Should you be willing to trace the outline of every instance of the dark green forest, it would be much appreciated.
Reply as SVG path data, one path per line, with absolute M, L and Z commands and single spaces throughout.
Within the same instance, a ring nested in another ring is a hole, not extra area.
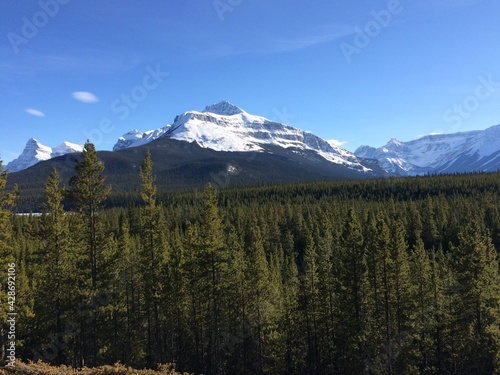
M 8 173 L 4 170 L 0 177 L 0 254 L 2 343 L 6 343 L 6 264 L 16 263 L 17 356 L 24 360 L 40 360 L 54 365 L 91 366 L 120 363 L 137 368 L 155 368 L 157 363 L 175 363 L 177 371 L 204 374 L 500 374 L 500 284 L 498 251 L 500 247 L 500 174 L 473 174 L 229 188 L 218 190 L 209 184 L 202 190 L 166 193 L 157 191 L 149 152 L 140 169 L 141 191 L 121 194 L 119 202 L 110 200 L 111 189 L 103 173 L 104 167 L 91 144 L 87 144 L 82 158 L 76 165 L 74 176 L 67 186 L 62 186 L 56 169 L 46 182 L 43 215 L 14 215 L 17 193 L 5 189 Z

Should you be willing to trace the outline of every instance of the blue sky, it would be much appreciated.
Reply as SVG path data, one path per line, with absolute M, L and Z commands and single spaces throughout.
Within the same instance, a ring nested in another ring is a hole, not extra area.
M 159 128 L 172 121 L 176 115 L 188 110 L 202 110 L 205 106 L 225 99 L 252 113 L 308 130 L 326 139 L 340 140 L 351 152 L 362 143 L 380 147 L 393 137 L 405 141 L 427 134 L 483 129 L 500 123 L 500 25 L 498 21 L 500 2 L 493 0 L 392 0 L 388 1 L 306 0 L 174 0 L 29 0 L 0 2 L 0 158 L 7 162 L 19 155 L 28 139 L 32 137 L 53 148 L 64 141 L 83 143 L 88 137 L 100 149 L 111 149 L 119 136 L 135 128 L 142 131 Z

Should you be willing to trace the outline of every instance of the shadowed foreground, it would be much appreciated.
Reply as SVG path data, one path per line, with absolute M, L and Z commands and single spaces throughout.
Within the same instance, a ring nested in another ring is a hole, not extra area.
M 99 375 L 112 374 L 116 375 L 127 374 L 154 375 L 180 375 L 181 373 L 174 371 L 174 364 L 168 364 L 160 365 L 157 370 L 136 370 L 118 363 L 113 366 L 108 365 L 95 368 L 88 368 L 76 369 L 71 367 L 63 366 L 57 367 L 46 364 L 40 361 L 36 363 L 31 362 L 27 363 L 23 363 L 18 361 L 15 367 L 11 367 L 7 366 L 0 370 L 0 374 L 23 374 L 28 375 L 49 374 L 58 375 L 62 374 Z

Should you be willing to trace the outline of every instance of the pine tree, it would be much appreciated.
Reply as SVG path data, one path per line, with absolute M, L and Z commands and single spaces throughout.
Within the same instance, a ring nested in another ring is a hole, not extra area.
M 366 335 L 367 329 L 366 325 L 367 307 L 367 269 L 363 237 L 360 223 L 354 209 L 349 209 L 347 217 L 344 224 L 340 241 L 340 252 L 338 256 L 337 283 L 338 307 L 337 305 L 339 331 L 337 337 L 337 346 L 340 350 L 338 364 L 340 373 L 351 374 L 363 373 L 365 368 L 366 352 Z
M 270 278 L 268 261 L 265 253 L 262 236 L 255 217 L 250 225 L 246 251 L 248 256 L 246 271 L 246 278 L 253 293 L 250 297 L 248 305 L 248 314 L 250 321 L 250 325 L 254 328 L 256 340 L 256 350 L 254 362 L 255 366 L 253 373 L 263 374 L 266 364 L 266 333 L 269 316 L 270 303 L 269 299 L 270 291 Z
M 408 373 L 413 371 L 410 360 L 412 339 L 411 335 L 414 322 L 413 312 L 414 314 L 413 290 L 410 276 L 410 272 L 407 245 L 405 238 L 405 230 L 403 225 L 400 220 L 395 220 L 392 225 L 391 232 L 391 245 L 390 249 L 393 267 L 391 276 L 393 285 L 394 297 L 392 304 L 394 307 L 395 331 L 395 351 L 396 356 L 395 360 L 395 369 L 396 373 Z
M 141 240 L 142 246 L 141 257 L 142 275 L 144 286 L 144 302 L 145 316 L 147 327 L 147 362 L 148 366 L 152 367 L 157 363 L 161 361 L 162 354 L 160 336 L 161 331 L 160 322 L 160 301 L 164 278 L 161 273 L 168 258 L 167 243 L 165 236 L 166 230 L 166 224 L 161 206 L 157 206 L 156 201 L 156 189 L 155 182 L 156 178 L 153 174 L 153 165 L 149 148 L 140 170 L 140 177 L 142 184 L 141 193 L 141 197 L 145 205 L 141 211 Z
M 500 281 L 497 255 L 488 232 L 485 233 L 479 225 L 477 219 L 472 219 L 459 234 L 459 245 L 452 248 L 451 259 L 451 266 L 455 275 L 457 299 L 455 322 L 461 340 L 458 353 L 458 368 L 463 372 L 478 374 L 493 373 L 498 364 L 500 352 L 500 332 L 498 328 L 500 323 Z
M 248 311 L 248 304 L 253 290 L 249 287 L 246 277 L 246 269 L 247 265 L 242 236 L 238 234 L 234 226 L 230 226 L 228 230 L 227 241 L 228 248 L 231 249 L 229 256 L 229 271 L 228 278 L 229 290 L 227 296 L 228 299 L 227 312 L 228 325 L 225 340 L 227 373 L 242 374 L 248 373 L 248 369 L 251 367 L 249 352 L 249 342 L 251 339 L 251 327 L 249 326 Z
M 307 244 L 304 253 L 304 269 L 302 279 L 302 295 L 304 314 L 304 318 L 307 336 L 308 352 L 308 372 L 315 375 L 319 370 L 319 358 L 318 335 L 318 327 L 319 293 L 319 281 L 317 261 L 317 256 L 314 241 L 310 233 L 307 238 Z
M 390 268 L 392 263 L 390 255 L 390 247 L 391 241 L 389 228 L 384 214 L 379 214 L 377 219 L 369 222 L 369 231 L 370 245 L 366 247 L 369 282 L 368 300 L 370 317 L 368 321 L 369 341 L 369 350 L 370 354 L 369 363 L 370 371 L 376 374 L 389 374 L 394 373 L 393 342 L 393 328 L 390 308 L 391 304 L 390 297 L 391 291 L 390 286 Z
M 37 317 L 35 326 L 44 328 L 42 330 L 50 334 L 43 340 L 44 344 L 57 349 L 56 357 L 54 362 L 58 365 L 66 363 L 66 354 L 63 350 L 66 346 L 64 335 L 64 317 L 67 306 L 67 295 L 71 292 L 67 289 L 68 283 L 68 254 L 71 250 L 69 244 L 69 223 L 63 207 L 64 190 L 59 185 L 59 174 L 54 168 L 45 186 L 46 205 L 47 213 L 43 216 L 42 227 L 42 235 L 45 240 L 41 245 L 39 262 L 40 266 L 38 280 L 36 305 Z M 49 342 L 45 341 L 49 337 Z
M 284 355 L 285 364 L 283 373 L 290 375 L 304 372 L 306 368 L 307 347 L 303 335 L 303 329 L 302 320 L 300 316 L 299 302 L 300 286 L 299 273 L 296 262 L 296 256 L 290 255 L 285 258 L 283 274 L 283 313 L 280 325 L 284 331 L 285 340 Z
M 206 310 L 204 302 L 207 288 L 206 283 L 206 277 L 203 273 L 203 267 L 200 267 L 198 252 L 200 248 L 199 243 L 199 227 L 195 224 L 190 224 L 187 228 L 184 238 L 183 246 L 185 250 L 185 255 L 182 267 L 183 278 L 186 282 L 186 292 L 188 297 L 187 322 L 189 329 L 190 346 L 192 350 L 188 359 L 195 373 L 205 373 L 204 357 L 205 337 L 204 333 L 206 330 L 203 318 Z
M 82 152 L 82 161 L 78 162 L 75 168 L 77 173 L 70 181 L 72 188 L 70 195 L 76 204 L 77 210 L 83 220 L 82 235 L 89 261 L 85 270 L 90 280 L 87 295 L 87 308 L 91 317 L 90 319 L 81 319 L 81 342 L 82 348 L 80 366 L 86 362 L 92 365 L 98 365 L 98 341 L 97 312 L 98 276 L 105 240 L 104 228 L 100 216 L 103 209 L 103 202 L 109 195 L 112 187 L 105 185 L 106 177 L 102 175 L 105 167 L 99 158 L 93 144 L 87 141 Z M 86 321 L 90 323 L 88 331 Z
M 209 328 L 208 341 L 208 352 L 207 373 L 218 374 L 222 372 L 223 358 L 223 339 L 222 334 L 224 323 L 221 309 L 225 308 L 223 297 L 226 293 L 228 288 L 227 283 L 229 254 L 224 243 L 222 219 L 218 207 L 218 200 L 215 189 L 209 183 L 206 189 L 204 198 L 205 204 L 202 216 L 202 220 L 200 236 L 200 243 L 199 260 L 202 262 L 201 267 L 205 268 L 204 274 L 207 276 L 207 284 L 209 287 L 207 291 L 208 303 L 208 320 L 207 324 Z
M 327 374 L 334 372 L 334 365 L 333 360 L 335 348 L 334 338 L 336 329 L 335 308 L 336 299 L 335 290 L 335 279 L 333 262 L 334 240 L 334 234 L 330 223 L 327 218 L 323 217 L 319 219 L 322 224 L 322 235 L 318 236 L 318 262 L 317 266 L 318 274 L 318 332 L 319 336 L 318 343 L 318 348 L 320 352 L 320 358 L 319 373 Z
M 434 351 L 433 334 L 436 328 L 434 297 L 433 278 L 431 260 L 428 253 L 424 248 L 424 244 L 422 240 L 418 238 L 412 252 L 410 266 L 413 272 L 414 295 L 416 308 L 415 313 L 415 337 L 418 349 L 417 353 L 419 372 L 422 374 L 433 374 L 433 360 L 435 357 Z

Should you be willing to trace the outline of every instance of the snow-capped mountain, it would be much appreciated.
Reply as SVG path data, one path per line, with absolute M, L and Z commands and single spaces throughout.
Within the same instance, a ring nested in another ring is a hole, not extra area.
M 364 175 L 380 176 L 385 173 L 404 176 L 431 173 L 444 173 L 500 170 L 500 124 L 481 131 L 473 131 L 450 134 L 429 135 L 415 140 L 404 142 L 392 139 L 383 147 L 360 146 L 353 154 L 343 148 L 341 142 L 324 140 L 313 134 L 288 125 L 272 121 L 263 117 L 250 114 L 226 100 L 206 107 L 202 112 L 188 111 L 176 117 L 172 124 L 168 124 L 161 128 L 144 132 L 133 130 L 120 137 L 112 151 L 117 151 L 142 146 L 160 138 L 169 140 L 184 141 L 180 144 L 193 144 L 204 149 L 221 152 L 220 158 L 231 158 L 230 154 L 224 157 L 224 152 L 248 152 L 257 155 L 296 155 L 291 158 L 300 163 L 306 159 L 314 163 L 332 165 L 358 172 Z M 22 154 L 6 166 L 12 172 L 21 171 L 39 162 L 69 153 L 82 151 L 83 146 L 65 142 L 58 147 L 52 148 L 44 145 L 32 138 L 28 142 Z
M 355 151 L 355 155 L 362 158 L 376 159 L 386 172 L 401 175 L 419 175 L 429 173 L 444 173 L 486 171 L 496 171 L 500 169 L 500 124 L 484 130 L 472 131 L 449 134 L 428 135 L 418 139 L 406 142 L 401 142 L 392 138 L 386 145 L 378 148 L 367 146 L 361 146 Z
M 269 120 L 263 117 L 252 115 L 227 101 L 223 101 L 206 107 L 203 112 L 193 111 L 186 112 L 176 117 L 172 125 L 167 125 L 163 128 L 153 131 L 142 133 L 136 130 L 130 132 L 121 137 L 113 149 L 117 150 L 142 145 L 160 137 L 166 137 L 177 140 L 189 142 L 196 142 L 199 146 L 217 151 L 234 152 L 266 152 L 266 146 L 278 146 L 299 153 L 305 150 L 311 150 L 330 162 L 364 172 L 370 172 L 371 168 L 367 167 L 353 154 L 339 146 L 332 145 L 314 134 L 300 130 L 291 126 Z
M 7 164 L 6 168 L 11 172 L 17 172 L 28 168 L 36 164 L 41 161 L 48 160 L 55 157 L 74 152 L 80 152 L 83 150 L 83 146 L 68 142 L 64 142 L 60 145 L 54 148 L 49 147 L 44 145 L 32 137 L 28 141 L 21 155 L 16 159 Z

